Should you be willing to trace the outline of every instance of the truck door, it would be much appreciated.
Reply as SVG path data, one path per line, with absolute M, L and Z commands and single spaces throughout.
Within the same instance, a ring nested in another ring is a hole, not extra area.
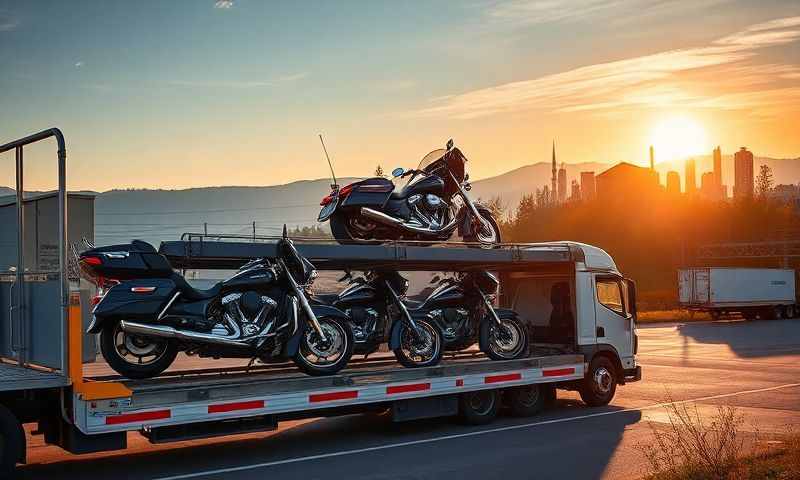
M 705 304 L 710 301 L 710 277 L 708 269 L 694 269 L 694 284 L 693 288 L 694 292 L 694 296 L 693 303 Z
M 621 358 L 633 356 L 633 314 L 628 304 L 629 292 L 627 282 L 619 277 L 608 275 L 599 274 L 595 276 L 596 318 L 597 343 L 612 345 L 616 350 Z

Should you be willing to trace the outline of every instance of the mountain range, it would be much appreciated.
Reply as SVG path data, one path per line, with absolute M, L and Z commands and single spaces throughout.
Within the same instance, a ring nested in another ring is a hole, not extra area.
M 184 232 L 249 235 L 278 235 L 285 223 L 291 228 L 315 225 L 319 209 L 319 200 L 330 192 L 329 179 L 298 181 L 281 185 L 257 187 L 222 186 L 172 190 L 130 189 L 95 193 L 95 236 L 97 245 L 127 242 L 132 238 L 138 238 L 158 244 L 161 240 L 176 239 Z M 499 196 L 507 212 L 513 212 L 522 196 L 550 184 L 551 166 L 550 162 L 540 162 L 518 168 L 496 176 L 472 182 L 471 198 L 487 200 Z M 756 175 L 760 164 L 766 164 L 772 168 L 775 183 L 800 183 L 800 159 L 779 159 L 756 157 L 754 164 Z M 593 170 L 597 175 L 612 165 L 598 162 L 566 163 L 568 189 L 572 179 L 580 181 L 580 172 Z M 656 169 L 664 183 L 667 170 L 677 170 L 683 178 L 683 161 L 657 163 Z M 711 156 L 695 157 L 697 182 L 699 187 L 701 173 L 711 169 Z M 731 156 L 723 156 L 723 183 L 733 185 L 733 162 Z M 13 195 L 15 190 L 0 186 L 0 196 Z M 345 185 L 359 179 L 355 178 L 341 178 L 338 183 Z

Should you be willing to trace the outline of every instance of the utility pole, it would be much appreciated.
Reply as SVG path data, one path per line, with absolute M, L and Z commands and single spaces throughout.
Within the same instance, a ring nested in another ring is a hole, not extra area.
M 255 242 L 256 236 L 256 223 L 257 222 L 253 221 L 252 224 L 253 239 Z

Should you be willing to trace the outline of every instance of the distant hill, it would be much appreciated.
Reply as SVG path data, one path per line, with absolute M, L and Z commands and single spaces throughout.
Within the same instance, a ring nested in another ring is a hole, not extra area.
M 319 200 L 330 192 L 329 179 L 298 181 L 283 185 L 256 187 L 221 186 L 178 190 L 151 190 L 147 189 L 113 190 L 96 194 L 95 209 L 96 244 L 109 244 L 126 242 L 133 238 L 140 238 L 156 244 L 163 240 L 178 239 L 183 232 L 203 232 L 205 227 L 209 233 L 252 235 L 254 221 L 258 235 L 278 235 L 285 222 L 290 228 L 315 225 L 319 209 Z M 508 211 L 512 213 L 522 196 L 550 183 L 551 165 L 545 161 L 515 169 L 497 176 L 474 181 L 471 197 L 487 200 L 495 196 L 500 196 Z M 755 171 L 761 163 L 769 165 L 773 170 L 775 184 L 800 182 L 800 159 L 778 159 L 759 157 L 755 159 Z M 568 185 L 573 179 L 580 180 L 580 171 L 602 172 L 612 165 L 594 162 L 566 164 Z M 678 170 L 683 177 L 683 161 L 658 163 L 656 167 L 664 183 L 667 170 Z M 723 181 L 728 185 L 733 184 L 733 160 L 729 154 L 723 157 Z M 711 156 L 696 157 L 697 182 L 699 187 L 701 173 L 711 169 Z M 13 195 L 15 190 L 0 186 L 0 196 Z M 359 179 L 355 178 L 342 178 L 338 183 L 345 185 Z

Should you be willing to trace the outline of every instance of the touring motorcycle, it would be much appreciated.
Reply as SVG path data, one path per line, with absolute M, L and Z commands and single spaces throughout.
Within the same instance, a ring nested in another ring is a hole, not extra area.
M 396 179 L 409 178 L 405 186 L 397 191 L 392 180 L 381 177 L 370 178 L 339 188 L 334 179 L 331 193 L 322 199 L 318 222 L 330 221 L 331 233 L 339 243 L 345 244 L 371 240 L 412 240 L 445 241 L 457 230 L 460 236 L 467 242 L 478 242 L 483 245 L 492 245 L 501 241 L 499 228 L 489 209 L 472 201 L 466 193 L 471 189 L 468 175 L 465 171 L 466 158 L 450 139 L 444 149 L 437 149 L 424 156 L 416 169 L 408 170 L 397 168 L 391 173 Z
M 527 329 L 514 310 L 494 308 L 492 303 L 499 284 L 498 280 L 492 273 L 484 271 L 458 273 L 453 277 L 440 278 L 436 276 L 431 281 L 438 284 L 424 301 L 412 305 L 406 302 L 415 318 L 427 318 L 437 323 L 443 329 L 446 351 L 457 351 L 465 349 L 478 342 L 481 350 L 494 360 L 505 360 L 521 358 L 527 355 L 529 347 Z
M 352 355 L 354 342 L 346 314 L 331 306 L 310 304 L 306 292 L 316 273 L 312 264 L 301 256 L 285 233 L 277 243 L 274 261 L 263 258 L 250 261 L 231 277 L 207 290 L 198 290 L 172 269 L 167 259 L 146 242 L 135 240 L 130 244 L 94 248 L 79 254 L 80 267 L 100 288 L 88 333 L 100 334 L 101 354 L 114 370 L 128 378 L 147 378 L 159 375 L 173 362 L 179 351 L 214 358 L 227 357 L 260 359 L 265 362 L 278 362 L 292 359 L 301 370 L 310 375 L 331 375 L 344 368 Z
M 354 353 L 368 355 L 378 350 L 381 344 L 388 342 L 389 347 L 394 353 L 399 363 L 408 368 L 434 366 L 441 360 L 444 347 L 444 336 L 440 327 L 429 318 L 418 318 L 413 316 L 404 302 L 404 297 L 408 289 L 408 281 L 397 272 L 392 270 L 369 271 L 362 277 L 354 277 L 348 272 L 339 281 L 349 280 L 349 285 L 338 294 L 314 296 L 313 301 L 334 306 L 347 314 L 354 337 L 355 343 Z

